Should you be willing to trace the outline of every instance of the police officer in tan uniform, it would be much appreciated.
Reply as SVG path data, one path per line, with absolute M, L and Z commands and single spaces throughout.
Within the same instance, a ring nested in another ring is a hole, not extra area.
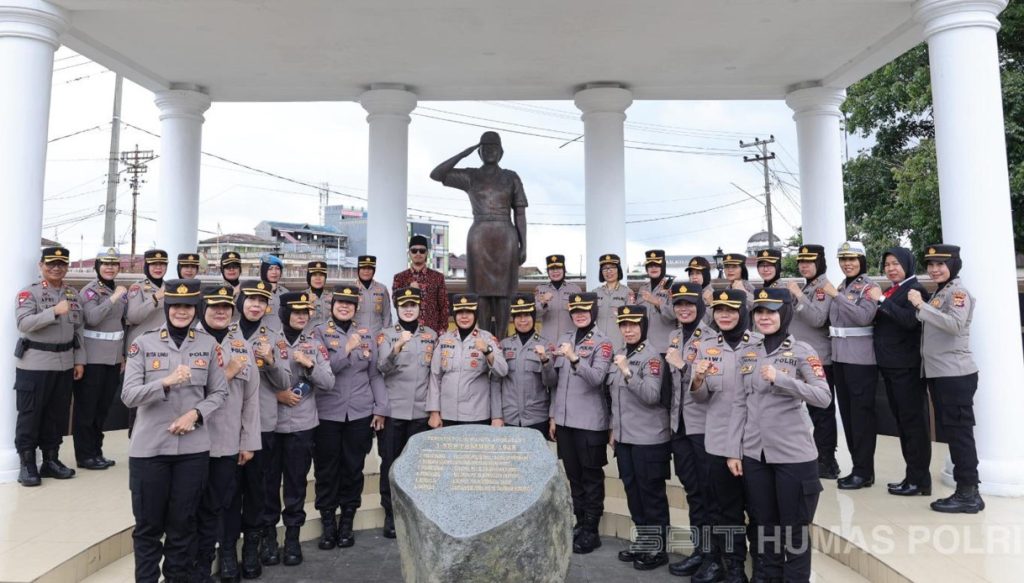
M 179 279 L 187 279 L 198 278 L 200 266 L 200 259 L 198 253 L 182 253 L 177 255 L 177 271 Z
M 272 296 L 268 308 L 268 315 L 273 316 L 267 319 L 267 324 L 279 332 L 281 331 L 280 319 L 272 317 L 280 313 L 280 296 L 285 293 L 289 293 L 288 289 L 279 283 L 283 273 L 284 264 L 281 259 L 273 255 L 268 254 L 261 259 L 260 266 L 260 278 L 265 284 L 270 286 L 272 291 Z
M 832 397 L 827 407 L 819 408 L 809 403 L 807 407 L 814 426 L 814 440 L 818 448 L 818 476 L 823 479 L 838 479 L 840 471 L 836 458 L 837 440 L 837 427 L 835 411 L 835 387 L 833 379 L 832 349 L 829 334 L 829 314 L 833 298 L 825 292 L 825 288 L 831 285 L 827 277 L 827 265 L 824 246 L 804 243 L 800 248 L 797 255 L 798 272 L 806 280 L 803 286 L 794 281 L 789 282 L 787 286 L 793 299 L 794 315 L 789 329 L 797 339 L 811 345 L 821 361 Z
M 376 256 L 366 255 L 360 255 L 357 260 L 358 285 L 360 299 L 355 321 L 359 327 L 368 329 L 374 336 L 383 329 L 390 328 L 392 324 L 391 299 L 388 289 L 385 285 L 374 279 L 376 268 Z
M 17 296 L 16 319 L 21 338 L 16 346 L 15 355 L 17 359 L 15 381 L 17 416 L 15 432 L 15 446 L 20 455 L 21 465 L 18 480 L 23 486 L 39 486 L 41 477 L 72 478 L 76 473 L 59 461 L 58 454 L 64 430 L 67 426 L 73 380 L 82 379 L 86 357 L 82 334 L 84 317 L 78 292 L 64 283 L 69 261 L 69 250 L 60 246 L 43 248 L 39 265 L 41 280 L 21 290 Z M 36 467 L 36 447 L 43 451 L 42 468 Z
M 658 249 L 646 251 L 644 264 L 649 280 L 641 283 L 636 293 L 636 303 L 647 308 L 646 312 L 648 329 L 645 342 L 663 356 L 668 347 L 668 336 L 675 329 L 676 319 L 672 309 L 670 288 L 675 277 L 666 275 L 665 251 Z
M 755 357 L 741 360 L 739 374 L 742 380 L 741 394 L 734 401 L 729 435 L 731 452 L 727 463 L 732 474 L 743 479 L 749 511 L 756 529 L 761 558 L 755 565 L 755 580 L 809 581 L 811 574 L 810 527 L 822 487 L 817 474 L 817 449 L 813 441 L 810 416 L 804 404 L 824 408 L 831 398 L 822 363 L 810 345 L 795 338 L 787 329 L 793 315 L 790 292 L 783 288 L 766 288 L 757 292 L 753 301 L 754 328 L 764 337 L 754 351 Z
M 129 326 L 128 333 L 128 345 L 143 333 L 156 328 L 163 324 L 165 320 L 163 302 L 164 290 L 163 286 L 168 264 L 168 256 L 166 252 L 160 249 L 151 249 L 144 253 L 143 262 L 143 270 L 146 278 L 130 285 L 128 296 L 128 305 L 126 315 L 126 321 Z
M 386 513 L 382 535 L 386 538 L 396 538 L 389 477 L 389 470 L 412 436 L 430 429 L 426 410 L 429 379 L 433 354 L 437 343 L 437 334 L 433 329 L 420 323 L 421 289 L 409 287 L 395 290 L 395 302 L 399 323 L 377 334 L 378 352 L 378 366 L 387 389 L 389 413 L 384 420 L 384 427 L 377 434 L 378 450 L 381 458 L 380 479 L 381 505 Z
M 873 323 L 878 307 L 867 292 L 876 286 L 867 275 L 866 257 L 863 245 L 853 240 L 841 244 L 838 254 L 840 266 L 846 278 L 837 289 L 830 284 L 824 286 L 825 293 L 832 298 L 829 312 L 833 367 L 835 379 L 837 401 L 853 465 L 852 473 L 838 480 L 839 489 L 858 489 L 871 486 L 874 482 L 874 456 L 877 439 L 875 405 L 878 376 L 873 341 Z
M 102 450 L 104 424 L 112 401 L 120 386 L 123 361 L 125 325 L 124 320 L 127 304 L 127 289 L 114 282 L 120 268 L 120 254 L 116 248 L 105 248 L 98 253 L 94 265 L 98 277 L 86 285 L 81 292 L 85 324 L 83 335 L 87 362 L 82 379 L 74 383 L 73 430 L 76 462 L 79 468 L 101 470 L 114 465 L 114 461 L 104 457 Z
M 206 419 L 210 434 L 211 444 L 207 483 L 197 512 L 197 530 L 196 581 L 209 580 L 216 546 L 219 553 L 221 578 L 237 580 L 239 575 L 235 539 L 227 540 L 220 524 L 237 488 L 237 469 L 251 462 L 255 451 L 260 450 L 260 408 L 259 393 L 260 377 L 252 347 L 245 339 L 237 323 L 232 323 L 235 304 L 234 291 L 230 285 L 222 284 L 204 290 L 200 321 L 195 327 L 210 334 L 218 343 L 224 358 L 224 371 L 229 393 L 221 406 Z
M 555 345 L 547 343 L 535 330 L 535 316 L 536 312 L 535 295 L 518 293 L 511 303 L 510 314 L 515 331 L 500 342 L 499 348 L 508 365 L 508 375 L 491 381 L 499 386 L 502 405 L 502 417 L 505 425 L 534 428 L 547 438 L 549 423 L 550 397 L 549 387 L 545 385 L 542 376 L 543 369 L 552 365 L 551 355 Z
M 175 583 L 189 581 L 194 568 L 197 508 L 207 476 L 211 438 L 205 421 L 226 401 L 228 389 L 224 369 L 224 354 L 213 337 L 193 327 L 200 296 L 200 281 L 192 280 L 168 280 L 164 298 L 165 324 L 143 334 L 129 346 L 122 398 L 126 406 L 137 408 L 137 417 L 129 448 L 129 477 L 135 526 L 133 533 L 136 581 L 154 583 L 159 579 L 162 556 L 164 580 Z
M 619 307 L 617 317 L 625 345 L 624 350 L 616 354 L 607 381 L 611 398 L 611 441 L 616 456 L 619 474 L 625 490 L 629 512 L 637 532 L 633 545 L 617 554 L 620 561 L 631 562 L 636 570 L 650 570 L 668 563 L 667 540 L 670 516 L 665 482 L 670 477 L 671 439 L 669 412 L 661 401 L 662 356 L 647 342 L 648 312 L 647 307 L 634 305 Z
M 546 266 L 549 282 L 543 283 L 537 286 L 535 292 L 535 301 L 536 317 L 540 325 L 540 335 L 546 344 L 552 344 L 566 333 L 574 329 L 567 307 L 571 297 L 582 291 L 577 284 L 565 282 L 565 256 L 560 254 L 553 254 L 546 257 Z
M 938 244 L 928 247 L 924 257 L 929 275 L 938 286 L 930 301 L 926 301 L 917 290 L 908 291 L 908 298 L 917 310 L 917 317 L 922 323 L 922 343 L 923 371 L 930 383 L 936 422 L 946 432 L 956 485 L 954 495 L 931 502 L 931 510 L 947 513 L 976 513 L 984 510 L 985 504 L 978 491 L 979 478 L 977 454 L 973 431 L 974 422 L 973 397 L 977 389 L 978 369 L 972 357 L 969 340 L 975 300 L 959 279 L 962 261 L 958 245 Z
M 431 372 L 428 388 L 427 410 L 429 414 L 428 424 L 433 428 L 464 424 L 489 424 L 495 427 L 503 426 L 500 390 L 491 383 L 491 377 L 504 377 L 508 371 L 508 366 L 492 334 L 477 327 L 476 316 L 478 297 L 474 294 L 453 294 L 452 309 L 457 329 L 442 334 L 432 357 Z
M 612 343 L 613 349 L 618 350 L 622 345 L 622 339 L 616 321 L 616 310 L 622 306 L 635 304 L 635 296 L 624 280 L 624 275 L 619 256 L 614 254 L 605 254 L 600 257 L 599 264 L 599 281 L 603 284 L 590 291 L 597 295 L 597 307 L 594 324 Z
M 748 270 L 746 266 L 747 256 L 740 253 L 728 253 L 722 258 L 723 274 L 730 289 L 744 291 L 746 304 L 749 308 L 749 303 L 752 298 L 755 289 L 753 285 L 749 280 Z M 714 301 L 713 296 L 713 291 L 710 287 L 705 289 L 704 294 L 704 298 L 706 305 L 710 305 Z
M 312 315 L 308 327 L 313 328 L 330 320 L 332 299 L 331 292 L 327 291 L 325 286 L 328 272 L 326 261 L 308 261 L 306 274 L 307 286 L 307 293 L 314 298 Z
M 744 530 L 744 512 L 749 513 L 742 480 L 731 474 L 726 464 L 727 458 L 734 457 L 735 451 L 730 446 L 729 422 L 732 415 L 733 401 L 742 394 L 743 386 L 740 370 L 757 358 L 757 348 L 761 341 L 761 334 L 748 330 L 747 290 L 740 288 L 732 288 L 716 292 L 711 305 L 715 325 L 719 331 L 717 335 L 692 344 L 687 359 L 691 364 L 691 390 L 694 401 L 708 403 L 705 427 L 705 446 L 709 462 L 709 477 L 717 508 L 715 520 L 717 544 L 722 551 L 726 581 L 746 581 L 744 567 L 747 551 L 747 537 L 753 534 L 754 524 Z M 719 580 L 723 566 L 709 561 L 704 563 L 694 576 L 692 580 L 705 582 Z
M 363 469 L 366 456 L 370 451 L 374 432 L 383 428 L 384 418 L 388 413 L 387 389 L 377 366 L 377 344 L 371 331 L 355 324 L 355 315 L 361 298 L 355 284 L 342 284 L 333 291 L 331 319 L 315 328 L 314 335 L 327 350 L 334 379 L 332 389 L 318 396 L 317 405 L 319 424 L 314 433 L 315 505 L 321 516 L 322 532 L 318 547 L 322 550 L 351 547 L 355 542 L 353 527 L 354 517 L 360 505 L 364 481 Z M 336 512 L 340 508 L 342 513 L 336 523 Z
M 780 279 L 781 275 L 782 252 L 778 249 L 772 248 L 761 250 L 756 256 L 756 266 L 758 273 L 762 280 L 762 288 L 785 287 Z
M 607 463 L 608 432 L 610 425 L 609 401 L 605 381 L 613 354 L 612 341 L 595 325 L 598 308 L 598 296 L 593 293 L 581 293 L 570 298 L 569 310 L 576 330 L 566 333 L 557 343 L 552 366 L 543 368 L 544 383 L 552 388 L 549 434 L 557 443 L 558 456 L 562 460 L 570 485 L 575 517 L 573 553 L 586 554 L 601 546 L 598 528 L 604 507 L 604 467 Z
M 242 268 L 241 257 L 236 251 L 228 251 L 221 254 L 219 266 L 224 281 L 234 289 L 236 297 L 238 293 Z

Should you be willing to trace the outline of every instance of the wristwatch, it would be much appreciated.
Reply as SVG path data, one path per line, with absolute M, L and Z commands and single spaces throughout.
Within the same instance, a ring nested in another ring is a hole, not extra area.
M 491 346 L 487 346 L 487 348 L 482 352 L 486 355 L 490 355 L 493 351 L 493 347 Z

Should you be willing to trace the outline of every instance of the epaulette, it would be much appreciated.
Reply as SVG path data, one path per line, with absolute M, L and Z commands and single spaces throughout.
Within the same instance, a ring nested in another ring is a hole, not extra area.
M 743 339 L 744 342 L 749 342 L 750 338 L 750 337 L 749 333 L 745 333 L 742 339 Z
M 701 336 L 702 332 L 701 328 L 697 327 L 694 331 L 692 335 L 693 337 L 698 338 Z
M 236 331 L 238 328 L 238 323 L 236 322 L 234 323 L 232 323 L 229 327 L 229 331 Z
M 784 348 L 788 348 L 792 347 L 793 343 L 791 339 L 787 338 L 782 344 L 781 346 Z

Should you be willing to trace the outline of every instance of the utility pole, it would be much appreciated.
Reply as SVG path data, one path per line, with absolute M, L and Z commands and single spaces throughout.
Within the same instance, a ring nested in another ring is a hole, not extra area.
M 137 144 L 134 150 L 122 152 L 120 160 L 127 166 L 126 171 L 132 176 L 129 180 L 132 192 L 131 257 L 130 269 L 134 270 L 136 250 L 137 220 L 137 203 L 140 187 L 145 181 L 139 176 L 148 172 L 147 163 L 155 157 L 152 150 L 139 151 Z
M 763 164 L 765 199 L 765 210 L 767 223 L 768 237 L 768 246 L 773 247 L 775 242 L 773 229 L 771 203 L 771 194 L 768 162 L 776 158 L 775 152 L 768 152 L 768 145 L 775 142 L 774 136 L 770 135 L 768 140 L 763 140 L 756 138 L 754 142 L 749 142 L 739 141 L 740 148 L 756 147 L 761 152 L 753 156 L 743 156 L 744 162 L 759 162 Z
M 326 225 L 326 209 L 329 203 L 329 196 L 330 192 L 329 183 L 325 182 L 320 184 L 319 193 L 319 217 L 321 225 Z
M 116 206 L 117 186 L 119 182 L 118 167 L 119 143 L 123 77 L 117 73 L 115 80 L 114 100 L 112 117 L 107 186 L 107 195 L 105 209 L 105 218 L 103 240 L 103 247 L 115 247 Z

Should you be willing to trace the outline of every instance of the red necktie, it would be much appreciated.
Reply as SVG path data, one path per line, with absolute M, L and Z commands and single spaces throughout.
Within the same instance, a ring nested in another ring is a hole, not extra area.
M 893 285 L 883 293 L 884 297 L 887 298 L 891 297 L 897 290 L 899 286 L 899 284 L 893 284 Z

